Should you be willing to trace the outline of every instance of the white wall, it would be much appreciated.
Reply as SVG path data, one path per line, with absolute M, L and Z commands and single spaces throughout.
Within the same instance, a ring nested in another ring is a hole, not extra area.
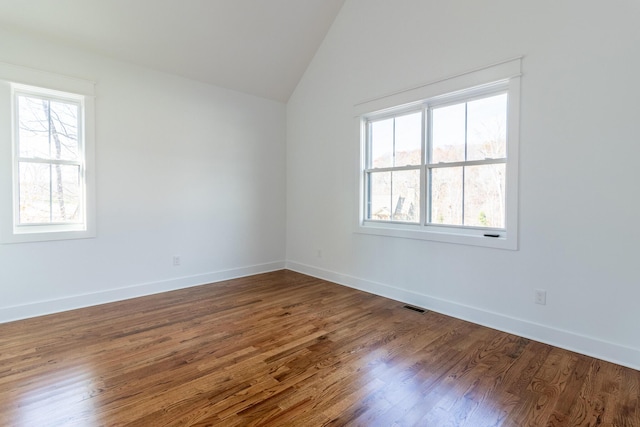
M 600 2 L 575 0 L 526 2 L 509 0 L 470 1 L 378 0 L 348 0 L 287 106 L 287 264 L 290 268 L 619 363 L 640 369 L 640 232 L 637 225 L 640 218 L 638 104 L 640 98 L 639 3 L 631 0 Z M 353 115 L 356 103 L 511 58 L 523 54 L 520 155 L 520 248 L 513 251 L 354 234 L 359 140 Z M 547 289 L 547 306 L 533 304 L 535 288 Z
M 0 322 L 30 316 L 280 268 L 284 266 L 285 237 L 285 104 L 275 102 L 157 72 L 0 29 L 0 61 L 96 81 L 97 239 L 0 245 Z M 182 266 L 172 267 L 173 254 L 181 255 Z

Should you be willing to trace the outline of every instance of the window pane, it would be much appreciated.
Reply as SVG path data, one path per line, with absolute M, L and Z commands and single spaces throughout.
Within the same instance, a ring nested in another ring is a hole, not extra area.
M 80 170 L 79 166 L 71 165 L 52 165 L 52 178 L 53 182 L 52 193 L 52 221 L 62 223 L 80 222 L 80 203 L 81 197 L 80 174 Z
M 419 165 L 421 161 L 422 120 L 422 112 L 418 112 L 401 116 L 395 118 L 395 166 Z
M 499 95 L 472 101 L 467 104 L 467 160 L 482 160 L 486 158 L 502 158 L 506 157 L 506 129 L 507 107 L 507 94 Z
M 420 218 L 420 170 L 409 170 L 407 171 L 400 171 L 392 172 L 392 195 L 391 199 L 393 204 L 392 217 L 392 221 L 411 222 L 419 222 Z
M 19 156 L 26 157 L 50 158 L 49 141 L 48 101 L 30 97 L 22 96 L 18 96 L 18 114 L 19 128 L 18 132 L 19 146 Z
M 50 101 L 51 123 L 50 121 L 52 159 L 77 160 L 79 157 L 78 134 L 78 105 L 74 104 L 57 101 Z
M 369 204 L 368 219 L 377 220 L 383 220 L 387 221 L 391 219 L 391 172 L 374 172 L 369 174 Z
M 506 168 L 505 164 L 495 164 L 491 165 L 483 165 L 466 167 L 465 174 L 464 217 L 464 224 L 470 226 L 505 228 L 505 222 L 504 216 L 505 208 L 505 172 Z
M 393 156 L 394 118 L 378 121 L 371 123 L 371 163 L 370 167 L 373 168 L 393 167 Z
M 430 189 L 431 193 L 430 214 L 430 222 L 435 224 L 462 225 L 462 208 L 463 194 L 462 167 L 431 168 L 430 177 Z
M 439 108 L 434 108 L 432 112 L 432 146 L 431 163 L 465 161 L 465 104 L 463 103 Z
M 19 165 L 19 180 L 20 178 L 19 193 L 20 202 L 19 211 L 19 223 L 23 224 L 50 223 L 50 165 L 46 164 L 21 162 Z

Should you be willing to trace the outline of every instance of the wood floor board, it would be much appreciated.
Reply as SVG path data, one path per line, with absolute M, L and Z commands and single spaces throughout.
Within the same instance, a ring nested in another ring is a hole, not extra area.
M 640 372 L 429 311 L 420 313 L 404 308 L 402 303 L 284 270 L 0 325 L 0 426 L 110 426 L 454 426 L 458 427 L 507 426 L 607 426 L 640 427 Z

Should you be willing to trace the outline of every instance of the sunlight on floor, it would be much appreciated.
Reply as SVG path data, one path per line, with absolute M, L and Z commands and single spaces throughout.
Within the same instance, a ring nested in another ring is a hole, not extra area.
M 91 370 L 84 367 L 75 367 L 63 371 L 59 371 L 47 376 L 34 378 L 25 388 L 30 389 L 24 391 L 13 418 L 16 426 L 71 425 L 80 425 L 88 427 L 97 426 L 99 420 L 96 420 L 93 396 L 99 391 L 99 386 L 96 382 Z

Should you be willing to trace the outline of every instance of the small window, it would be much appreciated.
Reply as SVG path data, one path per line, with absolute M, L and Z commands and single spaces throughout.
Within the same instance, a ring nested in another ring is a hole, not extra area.
M 0 97 L 9 101 L 10 109 L 0 108 L 0 123 L 12 131 L 0 134 L 0 159 L 3 165 L 3 172 L 0 178 L 0 196 L 3 200 L 0 215 L 0 227 L 2 242 L 7 243 L 83 238 L 95 236 L 93 221 L 93 183 L 92 178 L 93 154 L 93 98 L 84 94 L 62 91 L 5 81 L 0 88 Z
M 360 184 L 360 210 L 358 232 L 512 249 L 517 249 L 517 181 L 519 74 L 469 87 L 462 86 L 466 80 L 477 82 L 477 73 L 469 73 L 470 80 L 458 75 L 460 88 L 400 105 L 386 105 L 383 109 L 360 115 L 362 134 L 362 166 Z M 448 81 L 427 86 L 428 91 L 440 92 L 442 87 L 456 86 Z M 498 66 L 497 74 L 510 72 L 513 67 Z M 385 105 L 383 98 L 366 103 L 373 105 Z M 401 94 L 406 100 L 407 92 Z
M 15 113 L 14 133 L 16 158 L 15 162 L 15 227 L 22 232 L 27 232 L 34 226 L 59 226 L 71 229 L 84 229 L 85 194 L 84 187 L 84 170 L 83 111 L 82 98 L 71 97 L 68 93 L 55 98 L 32 92 L 14 91 Z

